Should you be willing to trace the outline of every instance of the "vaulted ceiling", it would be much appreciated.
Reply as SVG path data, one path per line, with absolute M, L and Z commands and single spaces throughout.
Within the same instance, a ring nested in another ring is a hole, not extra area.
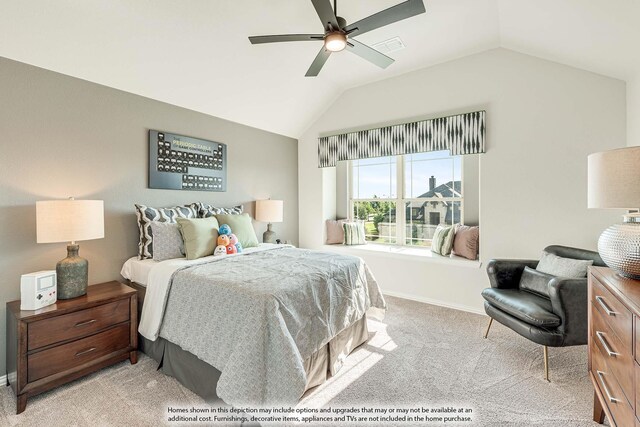
M 308 42 L 250 45 L 248 35 L 321 32 L 320 23 L 309 0 L 231 1 L 193 0 L 187 1 L 165 0 L 32 0 L 28 1 L 0 0 L 0 52 L 1 56 L 277 133 L 297 137 L 346 89 L 492 48 L 503 47 L 622 79 L 640 75 L 640 1 L 629 0 L 425 0 L 426 13 L 356 37 L 361 42 L 373 44 L 399 35 L 407 48 L 388 54 L 397 61 L 384 71 L 356 56 L 345 52 L 333 55 L 317 78 L 303 77 L 321 46 L 321 42 Z M 400 2 L 402 0 L 338 0 L 338 13 L 350 23 Z

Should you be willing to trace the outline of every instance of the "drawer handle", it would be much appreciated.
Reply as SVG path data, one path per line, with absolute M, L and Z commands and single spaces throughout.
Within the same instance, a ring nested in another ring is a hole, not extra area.
M 605 311 L 607 315 L 612 316 L 614 316 L 618 314 L 617 312 L 611 310 L 608 306 L 604 301 L 604 299 L 600 296 L 596 296 L 595 298 L 596 300 Z
M 610 393 L 604 381 L 604 377 L 605 373 L 601 371 L 597 371 L 597 374 L 605 392 L 607 399 L 612 403 L 618 403 L 622 401 L 618 399 L 613 397 Z
M 74 325 L 74 327 L 81 327 L 96 322 L 96 319 L 92 319 L 87 321 L 81 322 L 80 322 Z
M 596 335 L 597 337 L 607 353 L 610 357 L 616 357 L 620 355 L 620 353 L 614 352 L 609 346 L 605 338 L 604 337 L 604 333 L 597 330 Z
M 78 352 L 75 355 L 75 357 L 78 357 L 82 355 L 87 354 L 96 350 L 98 348 L 94 347 L 91 347 L 91 348 Z

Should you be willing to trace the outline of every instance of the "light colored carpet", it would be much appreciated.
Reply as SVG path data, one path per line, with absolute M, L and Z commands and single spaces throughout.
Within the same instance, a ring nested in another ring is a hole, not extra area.
M 597 426 L 591 420 L 593 390 L 587 374 L 586 346 L 550 350 L 551 384 L 543 379 L 542 347 L 529 342 L 495 321 L 488 339 L 481 338 L 487 323 L 486 317 L 396 298 L 388 297 L 390 308 L 384 322 L 369 321 L 371 340 L 352 354 L 338 375 L 304 396 L 301 405 L 312 407 L 360 407 L 364 405 L 397 406 L 459 406 L 473 408 L 474 426 Z M 142 354 L 138 364 L 133 366 L 125 362 L 29 400 L 26 411 L 20 415 L 15 415 L 15 398 L 10 388 L 4 386 L 0 392 L 0 426 L 154 426 L 166 424 L 166 408 L 168 404 L 184 406 L 205 405 L 202 400 L 171 378 L 157 372 L 155 362 Z

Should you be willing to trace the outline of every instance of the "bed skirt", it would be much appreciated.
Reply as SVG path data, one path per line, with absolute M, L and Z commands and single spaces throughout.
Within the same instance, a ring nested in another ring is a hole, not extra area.
M 221 372 L 217 369 L 175 344 L 160 337 L 153 342 L 139 335 L 139 349 L 159 363 L 158 370 L 177 379 L 180 383 L 210 403 L 222 400 L 217 396 L 216 389 Z M 355 349 L 368 340 L 368 333 L 366 315 L 338 334 L 328 343 L 309 357 L 304 363 L 307 379 L 306 391 L 323 383 L 339 371 L 348 355 Z

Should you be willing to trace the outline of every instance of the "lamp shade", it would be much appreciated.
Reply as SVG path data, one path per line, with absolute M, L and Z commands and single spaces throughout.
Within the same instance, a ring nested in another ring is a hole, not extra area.
M 274 223 L 275 222 L 283 222 L 283 200 L 257 200 L 256 203 L 256 220 L 262 222 Z
M 102 200 L 54 200 L 50 201 L 36 201 L 37 243 L 69 242 L 104 238 L 104 209 Z
M 614 208 L 635 209 L 640 208 L 640 147 L 628 147 L 603 152 L 595 153 L 588 156 L 588 208 Z

